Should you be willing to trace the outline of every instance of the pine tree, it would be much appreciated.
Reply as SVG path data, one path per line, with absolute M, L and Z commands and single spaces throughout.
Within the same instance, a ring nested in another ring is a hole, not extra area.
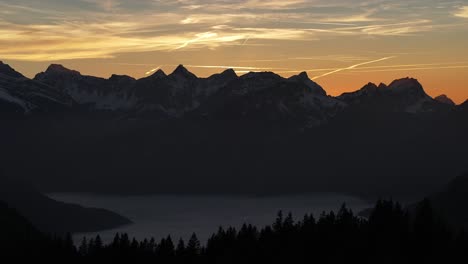
M 98 251 L 102 249 L 103 247 L 103 243 L 101 238 L 100 235 L 97 235 L 95 241 L 95 249 Z
M 200 254 L 201 247 L 200 242 L 197 237 L 195 233 L 193 233 L 187 245 L 186 250 L 187 254 L 190 256 L 196 256 Z
M 84 236 L 79 247 L 78 251 L 81 256 L 87 256 L 88 254 L 88 247 L 87 238 L 85 237 Z
M 273 228 L 275 232 L 280 232 L 282 230 L 283 224 L 283 212 L 280 210 L 277 215 L 277 217 L 274 224 L 273 223 Z
M 181 257 L 185 255 L 185 243 L 183 239 L 181 238 L 180 238 L 177 245 L 176 252 L 175 252 L 177 256 Z

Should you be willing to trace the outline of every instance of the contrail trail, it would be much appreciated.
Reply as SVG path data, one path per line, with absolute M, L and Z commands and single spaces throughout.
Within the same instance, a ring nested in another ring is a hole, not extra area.
M 149 71 L 144 74 L 147 75 L 148 75 L 155 72 L 161 68 L 163 66 L 161 65 L 156 68 L 152 69 Z
M 374 63 L 390 59 L 395 58 L 395 56 L 390 56 L 392 57 L 386 57 L 379 59 L 362 63 L 357 64 L 344 68 L 337 69 L 333 71 L 317 76 L 313 77 L 312 80 L 315 80 L 319 78 L 323 77 L 339 72 L 343 71 L 348 70 L 354 69 L 360 66 Z
M 367 73 L 378 72 L 397 71 L 402 71 L 421 70 L 426 70 L 445 69 L 461 69 L 468 68 L 468 65 L 459 65 L 457 66 L 443 66 L 425 67 L 405 68 L 398 68 L 386 69 L 366 70 L 359 70 L 353 71 L 351 72 L 360 73 Z
M 241 46 L 243 46 L 250 40 L 251 36 L 249 34 L 244 41 Z

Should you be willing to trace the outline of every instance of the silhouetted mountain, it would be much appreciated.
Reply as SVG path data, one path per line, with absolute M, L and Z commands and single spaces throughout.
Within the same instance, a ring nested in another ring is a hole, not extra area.
M 381 84 L 377 86 L 371 82 L 360 90 L 352 93 L 345 93 L 337 98 L 355 107 L 357 106 L 363 108 L 372 108 L 372 111 L 419 113 L 436 111 L 440 104 L 435 100 L 426 94 L 420 83 L 416 79 L 407 78 L 395 80 L 388 86 Z
M 433 99 L 427 95 L 419 82 L 410 78 L 397 80 L 388 85 L 368 84 L 358 91 L 335 97 L 328 96 L 323 88 L 308 78 L 305 72 L 287 79 L 270 72 L 249 73 L 239 77 L 232 69 L 206 78 L 198 78 L 181 65 L 169 76 L 160 70 L 148 77 L 136 80 L 127 76 L 113 76 L 108 79 L 86 76 L 53 64 L 46 72 L 37 75 L 34 80 L 24 80 L 61 94 L 78 102 L 71 106 L 72 112 L 62 119 L 50 118 L 31 118 L 24 122 L 5 123 L 0 140 L 2 147 L 0 154 L 6 170 L 39 186 L 42 190 L 135 193 L 149 192 L 216 193 L 274 193 L 328 191 L 354 192 L 364 195 L 428 194 L 446 181 L 446 175 L 455 175 L 468 169 L 466 161 L 468 144 L 467 104 L 452 106 Z
M 60 65 L 52 64 L 45 72 L 37 74 L 33 80 L 49 85 L 64 94 L 71 97 L 80 105 L 87 105 L 93 110 L 97 111 L 102 110 L 119 110 L 134 107 L 136 103 L 133 96 L 133 92 L 131 89 L 135 81 L 132 77 L 114 75 L 108 80 L 101 78 L 81 75 L 78 71 L 70 70 Z
M 420 83 L 416 79 L 407 78 L 394 81 L 388 86 L 382 84 L 377 86 L 371 83 L 356 92 L 344 94 L 336 98 L 328 96 L 323 88 L 308 78 L 305 72 L 287 79 L 270 72 L 249 73 L 239 78 L 232 69 L 206 78 L 199 78 L 180 65 L 168 76 L 161 69 L 148 77 L 137 80 L 127 76 L 114 75 L 108 79 L 82 75 L 78 72 L 59 65 L 51 65 L 46 71 L 37 75 L 33 80 L 49 85 L 64 95 L 72 98 L 80 105 L 91 111 L 111 111 L 119 118 L 146 119 L 180 118 L 185 116 L 221 119 L 245 119 L 277 121 L 291 119 L 301 128 L 316 126 L 327 122 L 333 117 L 348 108 L 367 110 L 371 107 L 373 112 L 389 111 L 394 112 L 423 113 L 445 109 L 449 106 L 431 98 L 425 93 Z M 8 67 L 8 72 L 16 76 L 20 74 Z
M 41 194 L 28 186 L 6 178 L 1 175 L 0 182 L 0 201 L 4 201 L 10 206 L 16 209 L 32 223 L 36 227 L 43 232 L 63 234 L 67 232 L 89 232 L 110 229 L 123 225 L 131 223 L 128 219 L 107 210 L 94 208 L 85 208 L 81 206 L 56 201 Z
M 69 70 L 60 65 L 51 65 L 45 72 L 37 75 L 34 80 L 45 83 L 67 94 L 80 104 L 93 106 L 97 110 L 110 110 L 125 111 L 124 116 L 135 118 L 145 118 L 180 117 L 184 115 L 223 118 L 222 112 L 226 114 L 226 118 L 233 118 L 237 115 L 242 118 L 267 119 L 279 119 L 290 118 L 301 120 L 303 126 L 314 126 L 326 121 L 345 105 L 334 98 L 327 96 L 325 91 L 320 86 L 309 79 L 305 72 L 287 79 L 272 73 L 250 73 L 238 78 L 234 71 L 230 69 L 206 78 L 198 78 L 181 65 L 176 68 L 172 74 L 166 75 L 161 69 L 148 77 L 136 81 L 129 77 L 113 76 L 108 80 L 82 75 L 76 71 Z M 242 101 L 243 105 L 236 105 L 236 100 Z M 215 105 L 223 107 L 222 111 Z M 233 104 L 236 108 L 230 108 Z
M 4 62 L 0 61 L 0 74 L 2 74 L 2 75 L 17 79 L 20 78 L 25 78 L 23 75 L 12 68 L 8 65 L 3 63 Z
M 29 114 L 38 113 L 62 112 L 73 105 L 73 100 L 67 96 L 48 86 L 38 82 L 29 79 L 14 70 L 9 66 L 0 62 L 0 115 L 5 116 L 9 116 L 11 115 L 19 117 Z
M 31 224 L 31 222 L 18 213 L 15 209 L 10 207 L 2 201 L 0 201 L 0 245 L 5 245 L 5 243 L 11 243 L 15 241 L 22 241 L 36 238 L 41 235 L 39 231 Z
M 260 73 L 249 73 L 228 83 L 225 87 L 216 93 L 197 109 L 194 113 L 206 119 L 219 120 L 249 121 L 262 123 L 266 122 L 281 126 L 288 125 L 303 129 L 307 127 L 317 126 L 328 120 L 344 107 L 344 104 L 334 98 L 326 96 L 325 92 L 320 86 L 309 79 L 305 73 L 286 79 L 273 73 L 267 72 Z
M 446 105 L 454 106 L 456 105 L 450 98 L 445 95 L 441 95 L 436 97 L 435 96 L 434 100 L 439 101 L 437 102 L 448 104 Z
M 461 111 L 468 112 L 468 100 L 466 101 L 459 106 L 459 108 Z

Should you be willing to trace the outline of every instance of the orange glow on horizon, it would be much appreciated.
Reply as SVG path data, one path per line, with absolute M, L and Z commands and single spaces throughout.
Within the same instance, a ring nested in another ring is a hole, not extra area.
M 224 1 L 198 0 L 182 1 L 132 1 L 64 0 L 58 5 L 56 0 L 17 0 L 14 4 L 0 1 L 0 59 L 31 78 L 52 63 L 58 63 L 87 75 L 108 77 L 112 74 L 126 74 L 139 79 L 160 69 L 170 73 L 178 64 L 183 64 L 198 76 L 205 77 L 232 67 L 239 75 L 251 71 L 272 71 L 286 77 L 305 71 L 332 95 L 356 90 L 369 82 L 388 83 L 395 79 L 409 76 L 420 80 L 429 96 L 446 94 L 459 104 L 468 99 L 468 4 L 456 1 L 418 0 L 413 1 L 395 0 L 384 1 L 350 0 L 272 0 L 268 1 L 248 0 Z

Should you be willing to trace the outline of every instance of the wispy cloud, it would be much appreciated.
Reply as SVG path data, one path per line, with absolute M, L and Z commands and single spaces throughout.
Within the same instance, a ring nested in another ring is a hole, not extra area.
M 94 4 L 101 8 L 102 9 L 107 11 L 111 11 L 118 7 L 120 4 L 121 3 L 117 0 L 80 0 L 82 1 Z
M 453 14 L 457 17 L 468 18 L 468 6 L 464 6 L 460 8 Z
M 268 1 L 254 0 L 210 1 L 202 0 L 151 0 L 64 0 L 59 3 L 55 0 L 44 0 L 40 2 L 29 0 L 19 0 L 14 4 L 0 0 L 0 56 L 5 59 L 40 61 L 92 58 L 111 58 L 123 53 L 148 52 L 152 51 L 175 52 L 198 49 L 212 50 L 225 47 L 237 46 L 244 47 L 288 44 L 292 47 L 298 42 L 332 39 L 341 42 L 347 38 L 366 37 L 413 36 L 456 25 L 453 21 L 438 22 L 430 12 L 425 18 L 407 10 L 415 1 L 405 5 L 400 1 L 330 0 L 276 0 Z M 460 17 L 465 17 L 468 12 L 468 7 L 461 7 L 454 15 Z M 453 6 L 443 5 L 449 17 Z

